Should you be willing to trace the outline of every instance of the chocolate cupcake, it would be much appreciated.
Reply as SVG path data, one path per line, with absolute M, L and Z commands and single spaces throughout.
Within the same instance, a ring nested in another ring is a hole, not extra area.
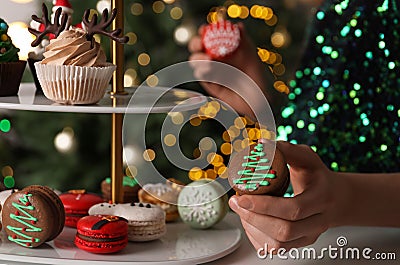
M 7 33 L 9 28 L 7 24 L 4 20 L 0 18 L 0 96 L 10 96 L 17 95 L 22 77 L 24 71 L 26 66 L 26 61 L 19 60 L 18 53 L 19 49 L 14 46 L 11 39 Z
M 138 193 L 140 189 L 140 187 L 137 182 L 135 178 L 126 176 L 124 176 L 123 181 L 123 201 L 124 203 L 137 202 L 139 201 L 138 197 Z M 101 184 L 102 196 L 105 201 L 110 201 L 111 199 L 111 179 L 107 178 L 103 180 Z

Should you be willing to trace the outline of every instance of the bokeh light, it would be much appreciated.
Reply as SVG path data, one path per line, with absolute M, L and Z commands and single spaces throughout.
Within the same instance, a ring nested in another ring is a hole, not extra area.
M 70 127 L 66 127 L 59 133 L 58 133 L 54 139 L 54 144 L 57 150 L 61 153 L 67 153 L 72 151 L 75 143 L 74 134 L 74 132 L 72 128 Z
M 12 40 L 13 44 L 20 49 L 19 55 L 21 60 L 27 60 L 28 56 L 28 53 L 32 50 L 31 43 L 35 38 L 32 34 L 29 33 L 28 29 L 28 25 L 22 22 L 13 22 L 9 24 L 8 34 Z
M 181 19 L 183 15 L 183 10 L 179 7 L 173 7 L 170 11 L 170 15 L 172 19 L 177 20 Z
M 143 12 L 143 5 L 140 3 L 133 3 L 131 7 L 131 13 L 134 15 L 138 16 L 142 14 Z
M 0 131 L 6 133 L 8 133 L 11 129 L 11 124 L 10 120 L 6 119 L 2 119 L 0 122 Z
M 156 155 L 155 151 L 151 149 L 148 149 L 143 152 L 143 156 L 144 160 L 150 162 L 154 160 L 156 156 Z

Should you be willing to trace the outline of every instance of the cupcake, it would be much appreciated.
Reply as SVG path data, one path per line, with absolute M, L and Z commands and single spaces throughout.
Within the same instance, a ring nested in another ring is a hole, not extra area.
M 127 176 L 123 176 L 123 187 L 122 191 L 123 195 L 123 202 L 125 203 L 138 202 L 138 192 L 140 189 L 140 187 L 137 182 L 135 178 Z M 105 178 L 101 183 L 102 196 L 105 201 L 109 201 L 112 199 L 111 196 L 111 178 Z
M 19 88 L 22 76 L 26 66 L 26 61 L 19 60 L 18 53 L 19 49 L 14 46 L 10 38 L 7 33 L 8 29 L 8 25 L 4 20 L 0 18 L 0 96 L 10 96 L 17 95 Z
M 169 178 L 165 183 L 159 183 L 153 184 L 149 183 L 144 185 L 138 194 L 139 196 L 139 201 L 142 203 L 149 203 L 157 205 L 161 207 L 165 211 L 166 215 L 166 221 L 171 222 L 175 221 L 179 218 L 179 214 L 177 204 L 178 197 L 180 192 L 185 185 L 181 182 L 173 178 Z
M 34 81 L 36 88 L 36 94 L 43 94 L 43 91 L 39 82 L 34 64 L 44 59 L 43 52 L 44 54 L 45 48 L 49 43 L 49 40 L 44 38 L 38 46 L 34 47 L 33 50 L 28 53 L 28 58 L 27 60 L 29 68 L 31 71 Z
M 47 34 L 53 33 L 58 37 L 49 41 L 51 43 L 46 47 L 43 60 L 34 64 L 40 84 L 46 97 L 55 102 L 63 104 L 94 104 L 103 98 L 111 78 L 116 66 L 106 61 L 106 56 L 101 47 L 93 38 L 94 34 L 103 34 L 117 41 L 124 43 L 128 40 L 126 37 L 118 38 L 120 31 L 107 32 L 105 29 L 109 26 L 117 14 L 114 8 L 110 19 L 108 19 L 108 10 L 103 11 L 103 19 L 97 25 L 97 16 L 93 16 L 92 21 L 89 21 L 89 9 L 85 12 L 83 21 L 85 25 L 86 31 L 78 28 L 71 28 L 68 30 L 63 30 L 67 22 L 67 18 L 64 19 L 65 13 L 61 18 L 61 23 L 53 24 L 46 18 L 41 19 L 46 29 L 42 32 L 31 30 L 38 37 L 37 42 Z M 47 17 L 47 12 L 45 12 L 43 17 Z M 55 21 L 58 21 L 56 12 Z

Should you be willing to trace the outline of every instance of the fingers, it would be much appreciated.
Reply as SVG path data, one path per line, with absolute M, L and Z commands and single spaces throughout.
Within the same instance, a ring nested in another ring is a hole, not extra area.
M 237 205 L 241 208 L 245 209 L 258 214 L 267 215 L 289 221 L 298 221 L 322 212 L 324 209 L 324 204 L 321 200 L 321 203 L 315 203 L 314 197 L 302 194 L 299 195 L 292 198 L 277 197 L 264 195 L 252 195 L 232 196 L 231 201 L 237 200 Z
M 238 213 L 242 220 L 242 222 L 246 222 L 264 233 L 268 235 L 275 240 L 279 242 L 288 242 L 300 239 L 300 238 L 305 237 L 311 234 L 320 234 L 328 229 L 327 227 L 321 224 L 327 223 L 321 219 L 323 219 L 321 214 L 314 215 L 308 218 L 298 221 L 289 221 L 266 215 L 263 215 L 250 212 L 241 208 L 240 208 L 234 212 Z
M 242 221 L 242 225 L 250 241 L 256 250 L 259 251 L 261 247 L 262 251 L 267 251 L 267 253 L 276 254 L 279 249 L 289 250 L 292 248 L 297 248 L 306 246 L 314 243 L 320 234 L 306 236 L 290 241 L 282 242 L 271 237 L 258 229 L 251 224 L 245 221 Z
M 190 41 L 188 45 L 188 49 L 191 53 L 195 53 L 200 52 L 203 50 L 203 46 L 202 41 L 200 36 L 194 36 Z

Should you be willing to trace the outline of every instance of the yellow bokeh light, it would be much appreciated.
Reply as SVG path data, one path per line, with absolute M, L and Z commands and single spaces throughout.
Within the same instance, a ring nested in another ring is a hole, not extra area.
M 126 168 L 125 173 L 127 176 L 136 177 L 138 173 L 138 170 L 136 166 L 130 166 Z
M 275 64 L 277 59 L 277 58 L 276 54 L 271 52 L 269 57 L 267 61 L 265 61 L 269 64 Z
M 226 142 L 230 142 L 231 140 L 230 136 L 228 132 L 229 131 L 224 131 L 222 135 L 222 139 Z
M 233 139 L 240 135 L 240 131 L 237 127 L 233 126 L 229 126 L 231 127 L 227 130 L 231 138 Z
M 190 124 L 193 126 L 200 126 L 202 122 L 202 121 L 199 117 L 198 115 L 192 115 L 190 120 Z
M 243 140 L 241 144 L 242 149 L 243 149 L 249 146 L 250 144 L 251 146 L 252 141 L 251 141 L 247 138 L 243 139 Z
M 183 15 L 183 10 L 179 7 L 175 7 L 170 10 L 170 15 L 172 19 L 177 20 L 181 19 Z
M 278 20 L 277 16 L 275 15 L 273 15 L 270 19 L 266 20 L 265 19 L 265 23 L 269 26 L 273 26 L 277 24 Z
M 253 5 L 250 9 L 250 15 L 255 18 L 258 18 L 258 13 L 261 8 L 259 5 Z
M 150 56 L 146 53 L 141 53 L 140 55 L 139 53 L 138 59 L 138 63 L 142 66 L 147 66 L 150 62 Z
M 239 18 L 244 19 L 246 19 L 249 15 L 249 10 L 247 6 L 242 6 L 240 7 L 241 9 L 240 13 Z
M 173 4 L 175 1 L 176 0 L 162 0 L 167 4 Z
M 137 41 L 137 35 L 134 33 L 132 32 L 127 33 L 126 35 L 129 39 L 130 40 L 126 43 L 129 45 L 134 45 Z
M 134 15 L 138 16 L 142 14 L 143 12 L 143 5 L 139 3 L 133 3 L 131 7 L 131 13 Z
M 2 169 L 2 176 L 4 177 L 9 176 L 13 176 L 14 174 L 14 172 L 11 166 L 4 166 Z
M 183 123 L 184 119 L 184 117 L 182 113 L 178 112 L 170 112 L 168 115 L 170 116 L 173 123 L 177 125 L 179 125 Z
M 270 131 L 265 129 L 262 129 L 260 130 L 261 138 L 266 139 L 272 140 L 270 139 L 272 139 L 272 135 Z
M 267 62 L 270 56 L 270 52 L 268 50 L 260 48 L 258 48 L 258 55 L 263 62 Z
M 223 143 L 220 148 L 222 154 L 226 155 L 230 155 L 232 152 L 232 145 L 229 143 Z
M 235 140 L 233 143 L 233 149 L 237 152 L 242 150 L 243 149 L 242 144 L 242 140 L 238 139 L 239 140 Z
M 152 6 L 154 12 L 157 13 L 162 13 L 165 9 L 165 4 L 161 1 L 155 1 Z
M 237 117 L 234 121 L 235 127 L 239 129 L 241 129 L 245 128 L 245 127 L 247 123 L 246 119 L 243 117 Z
M 217 12 L 209 12 L 207 16 L 207 22 L 211 24 L 214 23 L 216 23 L 217 22 L 218 16 Z
M 158 85 L 159 81 L 158 77 L 155 75 L 150 75 L 146 78 L 146 82 L 148 86 L 152 87 L 156 87 Z
M 203 175 L 203 171 L 199 168 L 197 167 L 195 167 L 191 169 L 190 170 L 188 174 L 190 179 L 194 181 L 201 179 Z
M 199 143 L 199 148 L 202 150 L 211 150 L 213 146 L 213 141 L 212 139 L 208 137 L 205 137 L 201 139 Z
M 211 164 L 215 166 L 219 166 L 223 164 L 223 157 L 220 155 L 215 153 L 211 153 L 207 155 L 207 161 Z
M 274 83 L 274 87 L 277 91 L 288 94 L 289 93 L 289 89 L 287 85 L 283 82 L 281 81 L 277 81 Z
M 149 162 L 154 160 L 156 156 L 156 155 L 155 151 L 151 149 L 148 149 L 143 152 L 143 156 L 144 160 Z
M 217 171 L 218 175 L 222 178 L 227 178 L 228 176 L 227 171 L 227 167 L 223 166 L 221 167 L 219 167 Z
M 241 13 L 241 9 L 240 6 L 239 6 L 235 4 L 228 6 L 227 12 L 228 16 L 232 17 L 230 18 L 235 18 L 239 17 Z
M 272 34 L 271 38 L 271 42 L 275 47 L 280 48 L 284 46 L 286 42 L 286 39 L 285 34 L 284 34 L 280 32 L 276 32 Z
M 175 145 L 177 140 L 176 141 L 176 137 L 172 134 L 167 134 L 164 138 L 164 142 L 167 146 L 171 146 L 170 147 Z
M 275 75 L 280 76 L 281 76 L 285 73 L 286 69 L 284 65 L 282 64 L 277 64 L 279 65 L 275 65 L 273 68 L 273 71 Z
M 205 172 L 205 174 L 206 178 L 211 179 L 216 179 L 217 175 L 217 173 L 212 169 L 207 169 Z

